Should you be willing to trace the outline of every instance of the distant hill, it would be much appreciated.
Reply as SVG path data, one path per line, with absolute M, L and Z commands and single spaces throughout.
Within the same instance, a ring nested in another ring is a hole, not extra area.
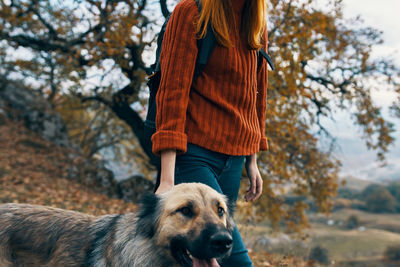
M 357 178 L 353 176 L 345 176 L 340 178 L 339 188 L 346 188 L 354 190 L 361 191 L 365 188 L 371 184 L 381 184 L 380 182 L 376 182 L 368 180 Z M 346 184 L 342 185 L 342 183 L 344 180 Z

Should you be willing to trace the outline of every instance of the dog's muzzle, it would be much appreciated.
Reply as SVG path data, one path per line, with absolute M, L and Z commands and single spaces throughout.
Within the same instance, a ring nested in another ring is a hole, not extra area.
M 218 260 L 226 258 L 230 255 L 233 245 L 232 232 L 224 228 L 222 228 L 215 225 L 208 225 L 200 234 L 197 238 L 193 237 L 193 239 L 185 237 L 175 238 L 171 243 L 172 256 L 183 266 L 188 267 L 219 267 Z
M 218 257 L 222 256 L 226 254 L 232 249 L 233 243 L 232 235 L 230 233 L 226 232 L 221 232 L 213 235 L 210 239 L 210 246 L 209 244 L 210 251 L 210 255 L 214 255 L 214 257 Z

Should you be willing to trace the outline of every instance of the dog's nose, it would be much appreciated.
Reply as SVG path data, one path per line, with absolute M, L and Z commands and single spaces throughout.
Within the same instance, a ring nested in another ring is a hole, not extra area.
M 233 242 L 231 235 L 227 233 L 216 233 L 218 234 L 214 234 L 211 238 L 211 249 L 214 251 L 222 254 L 227 252 L 232 248 Z

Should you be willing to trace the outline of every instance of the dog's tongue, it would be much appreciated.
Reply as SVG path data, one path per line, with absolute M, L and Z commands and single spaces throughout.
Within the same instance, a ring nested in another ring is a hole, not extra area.
M 215 258 L 208 260 L 201 260 L 193 257 L 193 267 L 220 267 L 220 266 Z

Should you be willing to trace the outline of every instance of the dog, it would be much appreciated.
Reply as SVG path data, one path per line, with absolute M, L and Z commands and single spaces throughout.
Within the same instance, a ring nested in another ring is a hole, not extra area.
M 0 267 L 21 266 L 88 266 L 105 267 L 111 266 L 160 267 L 167 266 L 214 267 L 219 266 L 219 262 L 230 255 L 233 243 L 232 236 L 234 224 L 232 215 L 233 210 L 226 197 L 208 186 L 198 183 L 187 183 L 174 186 L 170 191 L 157 195 L 149 193 L 142 198 L 138 212 L 115 215 L 108 215 L 97 217 L 77 212 L 42 206 L 23 204 L 0 204 Z

